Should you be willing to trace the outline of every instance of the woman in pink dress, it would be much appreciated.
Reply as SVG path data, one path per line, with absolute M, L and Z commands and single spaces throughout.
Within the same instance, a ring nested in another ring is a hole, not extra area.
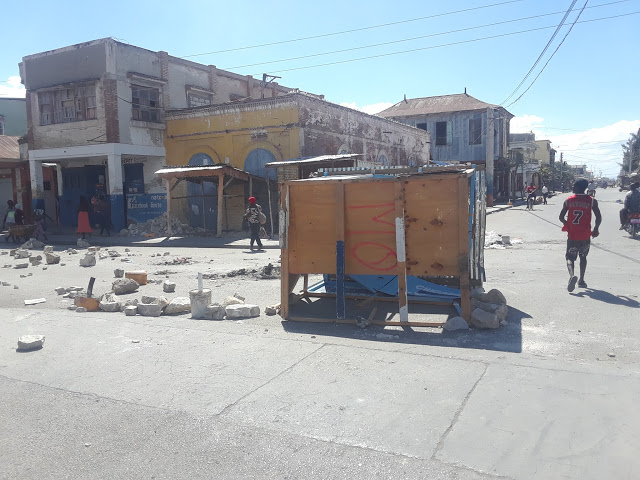
M 76 233 L 81 233 L 83 239 L 86 239 L 86 233 L 92 233 L 92 229 L 90 225 L 89 216 L 89 204 L 87 200 L 84 196 L 81 196 L 79 201 L 78 212 L 78 228 Z

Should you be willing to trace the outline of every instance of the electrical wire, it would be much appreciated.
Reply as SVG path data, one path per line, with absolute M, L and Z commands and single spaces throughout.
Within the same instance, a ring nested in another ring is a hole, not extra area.
M 518 90 L 524 83 L 540 61 L 561 29 L 572 10 L 578 0 L 572 0 L 571 4 L 564 15 L 553 34 L 536 60 L 532 66 L 522 80 L 518 85 L 511 93 L 507 98 L 500 103 L 501 106 L 506 103 L 509 99 L 513 97 Z
M 507 106 L 507 108 L 510 107 L 519 101 L 529 90 L 537 80 L 546 68 L 551 60 L 555 55 L 573 29 L 584 10 L 589 0 L 585 0 L 585 3 L 567 32 L 557 47 L 551 55 L 540 71 L 531 83 L 527 88 L 518 98 Z
M 323 56 L 383 46 L 401 43 L 428 38 L 478 29 L 539 18 L 565 13 L 564 11 L 558 11 L 497 22 L 481 25 L 435 33 L 414 37 L 360 46 L 337 50 L 286 58 L 275 60 L 235 66 L 227 67 L 223 68 L 229 70 L 245 68 L 278 63 Z M 588 8 L 598 8 L 615 4 L 628 2 L 630 0 L 619 0 L 617 1 L 595 5 Z
M 354 62 L 377 58 L 385 57 L 414 52 L 463 44 L 504 37 L 548 29 L 555 28 L 555 25 L 552 26 L 540 27 L 490 36 L 461 41 L 418 48 L 400 51 L 374 55 L 344 60 L 305 66 L 291 68 L 274 71 L 270 73 L 280 73 L 334 65 Z M 640 11 L 636 11 L 607 17 L 602 17 L 594 19 L 584 20 L 576 23 L 588 23 L 635 15 L 640 13 Z M 262 74 L 254 74 L 258 76 Z
M 296 42 L 339 35 L 378 28 L 430 19 L 478 10 L 512 3 L 518 3 L 526 0 L 510 0 L 502 2 L 474 7 L 465 9 L 409 19 L 381 24 L 362 27 L 348 30 L 333 32 L 305 37 L 253 45 L 222 50 L 193 54 L 183 56 L 182 58 L 187 58 L 206 55 L 232 52 L 263 47 Z

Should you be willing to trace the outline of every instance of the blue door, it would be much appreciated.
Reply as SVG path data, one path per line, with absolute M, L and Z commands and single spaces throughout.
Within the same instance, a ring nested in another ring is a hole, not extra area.
M 200 183 L 187 182 L 187 189 L 189 198 L 190 216 L 190 226 L 195 227 L 205 227 L 209 230 L 215 230 L 217 226 L 217 185 L 211 182 L 204 182 L 202 186 Z M 203 153 L 198 153 L 191 157 L 188 164 L 197 166 L 214 165 L 212 158 Z M 204 212 L 203 209 L 203 198 L 202 200 L 203 186 L 204 188 Z
M 60 208 L 60 220 L 62 225 L 70 227 L 77 227 L 77 209 L 80 196 L 85 196 L 89 202 L 93 196 L 105 193 L 104 187 L 105 171 L 105 167 L 101 165 L 89 165 L 78 168 L 66 168 L 62 170 L 63 182 L 63 195 L 59 198 Z M 90 220 L 93 226 L 94 219 L 90 215 Z
M 276 160 L 272 153 L 265 149 L 253 149 L 245 159 L 244 170 L 254 175 L 266 178 L 267 174 L 267 169 L 265 168 L 265 164 L 276 161 Z M 276 173 L 275 169 L 269 169 L 269 179 L 276 180 Z

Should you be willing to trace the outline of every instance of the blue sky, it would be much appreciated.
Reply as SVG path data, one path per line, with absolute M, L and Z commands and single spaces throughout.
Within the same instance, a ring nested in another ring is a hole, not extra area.
M 464 92 L 488 103 L 501 104 L 522 80 L 545 47 L 572 0 L 450 0 L 446 2 L 425 0 L 308 2 L 280 0 L 230 2 L 192 1 L 172 2 L 112 0 L 109 4 L 71 1 L 64 3 L 34 0 L 28 4 L 28 17 L 19 3 L 1 6 L 0 29 L 5 40 L 0 58 L 0 95 L 23 95 L 15 78 L 21 56 L 107 36 L 153 50 L 167 50 L 170 54 L 246 74 L 272 73 L 282 76 L 281 84 L 325 95 L 328 100 L 373 112 L 402 99 L 404 93 L 410 98 Z M 640 63 L 637 56 L 640 43 L 640 0 L 590 0 L 579 21 L 619 17 L 577 24 L 531 88 L 518 102 L 507 108 L 513 113 L 512 132 L 535 131 L 538 138 L 550 138 L 570 163 L 584 163 L 605 174 L 617 174 L 622 142 L 640 127 Z M 522 88 L 505 105 L 516 99 L 540 71 L 567 32 L 585 1 L 578 0 L 563 27 Z M 194 55 L 320 35 L 324 37 L 206 55 Z M 241 66 L 311 55 L 318 56 L 248 67 Z M 290 69 L 343 61 L 347 62 L 295 70 Z M 356 29 L 360 31 L 334 35 L 327 34 Z M 323 54 L 359 47 L 367 47 L 340 53 Z M 380 28 L 362 28 L 397 22 Z M 378 55 L 358 62 L 353 59 Z

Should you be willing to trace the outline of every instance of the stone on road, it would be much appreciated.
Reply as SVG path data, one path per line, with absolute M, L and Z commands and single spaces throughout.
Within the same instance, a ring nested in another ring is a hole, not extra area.
M 18 349 L 21 350 L 25 350 L 25 351 L 38 349 L 42 347 L 44 343 L 45 339 L 45 335 L 24 335 L 19 337 L 18 344 Z

